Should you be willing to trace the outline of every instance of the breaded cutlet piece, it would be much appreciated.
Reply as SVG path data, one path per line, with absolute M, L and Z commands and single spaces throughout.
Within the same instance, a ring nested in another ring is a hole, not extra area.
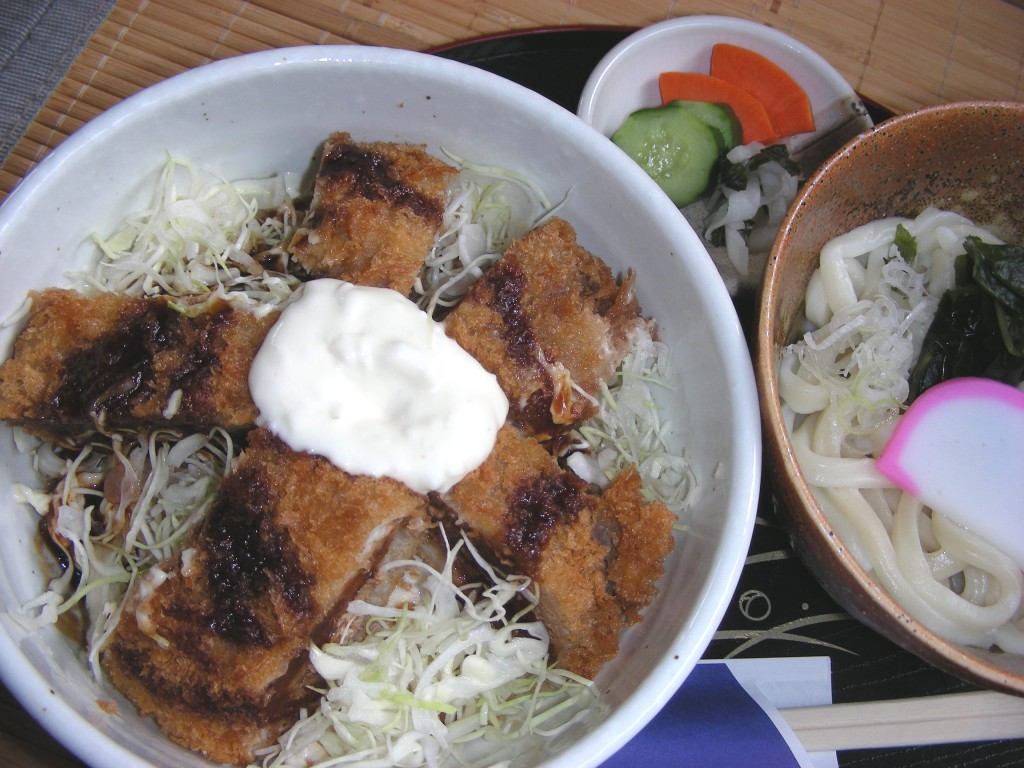
M 309 644 L 327 642 L 336 635 L 348 604 L 377 566 L 397 531 L 404 526 L 427 526 L 426 499 L 393 480 L 348 475 L 321 457 L 292 451 L 269 432 L 257 429 L 226 479 L 208 515 L 179 556 L 159 566 L 163 579 L 147 576 L 129 597 L 115 631 L 100 660 L 112 684 L 137 706 L 142 716 L 152 716 L 172 740 L 219 761 L 242 764 L 254 759 L 254 750 L 271 743 L 297 720 L 299 707 L 317 698 L 307 687 L 321 682 L 307 659 Z
M 646 501 L 641 478 L 636 465 L 630 465 L 621 471 L 600 494 L 602 519 L 609 533 L 609 543 L 612 553 L 606 569 L 610 587 L 628 625 L 640 622 L 642 610 L 650 604 L 657 592 L 657 582 L 664 573 L 664 562 L 674 546 L 673 530 L 677 518 L 663 503 Z
M 309 274 L 315 277 L 331 277 L 362 285 L 391 288 L 405 295 L 409 294 L 441 226 L 448 184 L 458 172 L 455 168 L 430 155 L 419 145 L 380 142 L 356 144 L 348 133 L 331 134 L 326 141 L 315 181 L 310 220 L 291 246 L 295 258 Z
M 525 431 L 546 439 L 596 414 L 595 402 L 575 390 L 576 386 L 592 398 L 598 398 L 601 384 L 609 379 L 630 349 L 635 332 L 643 323 L 630 274 L 619 284 L 606 264 L 577 244 L 575 231 L 566 221 L 556 218 L 511 243 L 503 254 L 470 289 L 467 295 L 445 320 L 445 331 L 497 378 L 510 402 L 510 420 Z
M 640 493 L 639 476 L 628 471 L 600 495 L 590 492 L 586 483 L 573 473 L 562 469 L 552 455 L 536 440 L 507 425 L 499 433 L 496 445 L 486 462 L 444 494 L 431 496 L 436 509 L 450 516 L 511 572 L 523 574 L 534 580 L 539 591 L 538 615 L 548 630 L 554 654 L 562 667 L 590 679 L 617 653 L 620 630 L 639 620 L 639 613 L 653 598 L 664 560 L 672 546 L 672 513 L 660 503 L 646 503 Z
M 234 431 L 252 427 L 258 412 L 248 390 L 248 373 L 253 358 L 278 315 L 273 312 L 261 317 L 221 300 L 207 301 L 207 297 L 170 299 L 166 297 L 136 297 L 106 292 L 91 296 L 67 289 L 49 289 L 32 294 L 29 322 L 16 339 L 13 356 L 0 366 L 0 419 L 54 439 L 71 438 L 97 430 L 162 426 L 202 430 L 220 426 Z M 182 312 L 171 305 L 193 305 L 193 311 Z

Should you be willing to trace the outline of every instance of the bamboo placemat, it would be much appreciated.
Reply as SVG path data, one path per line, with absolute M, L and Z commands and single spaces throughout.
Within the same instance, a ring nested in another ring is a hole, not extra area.
M 301 44 L 357 43 L 425 50 L 457 41 L 514 30 L 583 25 L 638 27 L 676 16 L 710 13 L 753 19 L 788 32 L 825 56 L 864 97 L 897 114 L 927 104 L 969 98 L 1024 100 L 1024 0 L 660 0 L 287 0 L 119 0 L 0 169 L 0 201 L 52 149 L 88 120 L 133 93 L 179 72 L 215 60 L 262 49 Z M 0 699 L 0 763 L 31 768 L 82 765 L 57 745 L 9 697 Z
M 1024 9 L 1017 0 L 713 0 L 411 0 L 120 0 L 92 38 L 0 170 L 0 200 L 50 150 L 85 122 L 122 99 L 162 79 L 204 63 L 262 49 L 303 44 L 359 43 L 422 50 L 483 35 L 550 26 L 603 25 L 638 27 L 676 16 L 707 13 L 749 18 L 782 29 L 815 49 L 835 66 L 863 97 L 897 114 L 922 105 L 968 98 L 1024 100 Z

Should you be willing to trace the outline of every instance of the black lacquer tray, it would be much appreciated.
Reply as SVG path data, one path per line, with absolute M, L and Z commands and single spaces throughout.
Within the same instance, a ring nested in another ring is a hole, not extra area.
M 778 503 L 766 478 L 748 558 L 730 608 L 705 654 L 706 659 L 811 656 L 827 655 L 831 658 L 833 701 L 839 703 L 946 694 L 976 690 L 974 686 L 950 676 L 896 646 L 843 611 L 822 588 L 794 554 L 785 530 L 778 524 L 774 506 Z M 531 30 L 485 37 L 436 49 L 432 53 L 485 69 L 531 88 L 574 113 L 588 75 L 606 52 L 634 30 L 621 28 L 582 27 Z M 1024 765 L 1024 739 L 951 745 L 850 751 L 838 753 L 842 768 L 907 768 L 911 766 L 942 768 L 970 768 Z M 753 307 L 750 296 L 736 298 L 737 310 L 747 332 L 752 333 Z M 867 107 L 875 122 L 891 115 L 869 103 Z

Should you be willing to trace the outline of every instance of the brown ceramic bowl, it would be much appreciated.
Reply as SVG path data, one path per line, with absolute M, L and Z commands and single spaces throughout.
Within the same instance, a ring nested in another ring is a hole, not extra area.
M 889 120 L 856 138 L 828 160 L 804 186 L 785 219 L 767 263 L 758 312 L 755 367 L 766 442 L 765 467 L 781 501 L 780 508 L 797 552 L 831 595 L 854 616 L 900 646 L 949 673 L 984 687 L 1024 696 L 1024 656 L 976 649 L 947 642 L 908 615 L 858 563 L 826 518 L 798 466 L 780 408 L 777 373 L 782 347 L 792 340 L 794 323 L 800 315 L 805 289 L 824 242 L 870 220 L 893 215 L 913 216 L 929 205 L 956 211 L 989 228 L 1008 242 L 1024 242 L 1024 103 L 968 102 L 926 108 Z

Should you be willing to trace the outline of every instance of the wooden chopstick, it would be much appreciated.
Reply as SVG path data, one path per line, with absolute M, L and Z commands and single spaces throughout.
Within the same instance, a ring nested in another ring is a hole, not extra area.
M 1024 698 L 996 692 L 983 691 L 927 697 L 784 709 L 780 711 L 808 752 L 892 747 L 1024 738 Z

